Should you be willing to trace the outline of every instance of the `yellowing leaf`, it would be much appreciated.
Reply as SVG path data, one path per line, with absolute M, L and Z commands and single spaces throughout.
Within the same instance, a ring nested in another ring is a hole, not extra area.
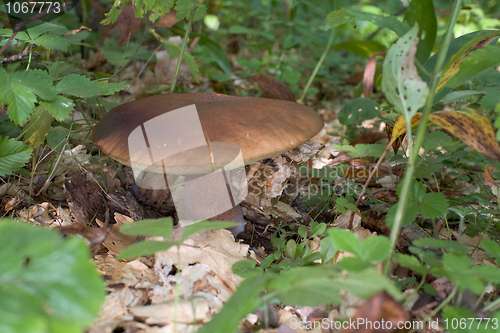
M 470 109 L 470 111 L 443 111 L 432 113 L 429 118 L 431 122 L 441 127 L 446 130 L 478 152 L 487 156 L 500 160 L 500 148 L 493 128 L 488 118 L 477 110 Z

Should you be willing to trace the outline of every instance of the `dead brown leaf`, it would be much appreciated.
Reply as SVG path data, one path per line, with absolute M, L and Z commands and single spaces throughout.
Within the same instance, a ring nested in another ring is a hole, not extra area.
M 250 79 L 258 84 L 262 92 L 262 97 L 267 98 L 273 99 L 286 100 L 296 102 L 296 98 L 293 93 L 288 86 L 284 83 L 276 79 L 275 77 L 267 75 L 259 75 Z
M 372 55 L 369 59 L 365 67 L 365 69 L 363 75 L 363 97 L 369 98 L 371 95 L 373 91 L 374 81 L 376 69 L 376 57 L 379 56 L 385 56 L 387 52 L 377 52 Z
M 363 320 L 366 322 L 376 323 L 387 322 L 391 322 L 393 325 L 386 325 L 386 329 L 378 328 L 380 329 L 375 329 L 374 325 L 370 326 L 366 324 L 356 325 L 356 328 L 350 328 L 343 330 L 343 333 L 378 333 L 401 332 L 406 332 L 409 330 L 395 330 L 399 322 L 407 322 L 410 318 L 409 313 L 403 309 L 402 305 L 391 297 L 387 292 L 383 291 L 375 295 L 358 308 L 355 315 L 351 319 L 351 321 L 356 322 Z M 388 330 L 388 326 L 392 326 L 392 328 Z

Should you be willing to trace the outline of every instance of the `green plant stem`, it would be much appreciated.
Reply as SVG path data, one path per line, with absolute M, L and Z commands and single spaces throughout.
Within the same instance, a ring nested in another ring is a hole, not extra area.
M 196 4 L 193 4 L 193 9 L 190 16 L 183 41 L 182 47 L 180 52 L 178 61 L 175 73 L 172 84 L 170 89 L 170 93 L 173 93 L 175 90 L 178 75 L 179 75 L 183 58 L 184 52 L 187 46 L 187 43 L 189 35 L 191 31 L 191 27 L 193 22 L 194 16 L 196 9 L 197 9 Z
M 425 135 L 427 124 L 433 105 L 437 85 L 441 76 L 441 71 L 443 67 L 451 40 L 454 26 L 461 8 L 462 0 L 455 0 L 452 10 L 452 12 L 442 46 L 438 55 L 434 70 L 429 94 L 427 98 L 424 111 L 419 125 L 414 147 L 409 146 L 410 152 L 409 162 L 406 169 L 401 192 L 390 237 L 391 245 L 391 254 L 385 263 L 384 272 L 387 276 L 389 274 L 392 257 L 395 248 L 398 235 L 401 228 L 405 206 L 407 202 L 410 189 L 412 182 L 419 151 Z M 406 135 L 411 136 L 411 132 Z
M 307 92 L 322 64 L 327 55 L 333 41 L 335 34 L 336 29 L 332 29 L 330 33 L 329 39 L 324 51 L 310 77 L 303 91 L 303 92 L 298 101 L 298 103 L 303 103 L 303 101 Z

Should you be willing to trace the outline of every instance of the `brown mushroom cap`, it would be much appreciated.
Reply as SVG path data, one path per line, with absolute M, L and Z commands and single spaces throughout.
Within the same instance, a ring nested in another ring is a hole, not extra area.
M 180 108 L 195 104 L 209 150 L 211 143 L 234 143 L 240 148 L 245 164 L 278 155 L 305 142 L 318 133 L 323 127 L 323 121 L 314 111 L 303 105 L 294 102 L 250 97 L 240 97 L 211 93 L 194 93 L 192 94 L 169 94 L 157 95 L 126 103 L 110 110 L 94 128 L 92 134 L 93 141 L 98 148 L 116 160 L 127 165 L 131 164 L 129 152 L 128 138 L 132 131 L 146 122 L 158 116 Z M 203 173 L 208 164 L 215 162 L 202 158 L 200 153 L 193 149 L 191 155 L 187 152 L 179 159 L 168 158 L 172 165 L 165 165 L 166 169 L 178 173 Z M 133 163 L 144 161 L 144 167 L 148 167 L 148 151 L 143 151 L 143 157 L 133 156 Z M 234 151 L 228 150 L 229 157 L 221 159 L 219 166 L 234 158 Z M 169 129 L 165 128 L 165 136 L 167 141 Z

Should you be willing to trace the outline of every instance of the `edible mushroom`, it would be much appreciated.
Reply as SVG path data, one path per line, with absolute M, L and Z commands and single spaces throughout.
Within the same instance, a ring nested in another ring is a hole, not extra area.
M 245 165 L 267 158 L 275 157 L 309 140 L 323 128 L 323 121 L 314 111 L 303 105 L 294 102 L 251 97 L 239 97 L 210 93 L 194 93 L 190 94 L 166 94 L 152 96 L 123 104 L 109 111 L 93 129 L 92 138 L 97 147 L 115 160 L 132 167 L 136 181 L 140 187 L 153 188 L 170 188 L 180 220 L 197 221 L 205 219 L 230 220 L 243 224 L 244 220 L 239 203 L 244 199 L 246 184 Z M 161 180 L 153 184 L 140 181 L 146 171 L 162 175 Z

